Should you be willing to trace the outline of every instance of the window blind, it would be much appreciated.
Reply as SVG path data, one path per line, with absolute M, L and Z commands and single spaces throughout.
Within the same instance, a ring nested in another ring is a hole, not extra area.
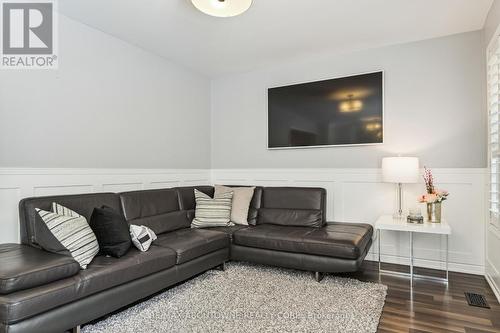
M 488 92 L 487 104 L 488 108 L 489 146 L 490 191 L 489 205 L 490 215 L 490 222 L 498 226 L 499 225 L 500 209 L 500 135 L 499 127 L 500 127 L 499 119 L 500 85 L 499 77 L 500 73 L 500 39 L 498 39 L 490 48 L 488 52 L 487 67 L 487 84 Z

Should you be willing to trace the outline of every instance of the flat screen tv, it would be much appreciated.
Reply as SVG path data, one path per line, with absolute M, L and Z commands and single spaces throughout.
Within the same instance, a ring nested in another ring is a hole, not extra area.
M 383 143 L 383 72 L 372 73 L 272 88 L 268 89 L 268 149 L 288 148 L 372 144 Z

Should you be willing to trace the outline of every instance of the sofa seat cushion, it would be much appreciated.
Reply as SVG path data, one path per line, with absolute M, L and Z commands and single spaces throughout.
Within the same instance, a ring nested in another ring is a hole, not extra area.
M 90 295 L 131 281 L 174 266 L 176 255 L 170 248 L 153 247 L 147 252 L 141 252 L 136 249 L 131 249 L 121 258 L 98 256 L 89 264 L 87 269 L 72 277 L 29 289 L 15 292 L 7 295 L 0 295 L 0 323 L 10 323 L 22 320 L 76 300 L 84 298 Z
M 347 259 L 358 259 L 364 252 L 371 239 L 373 233 L 373 229 L 371 225 L 363 224 L 339 223 L 331 223 L 321 228 L 299 227 L 284 226 L 265 224 L 236 231 L 233 236 L 233 242 L 238 245 L 259 248 L 281 251 L 317 255 Z
M 8 294 L 19 290 L 28 289 L 72 276 L 76 274 L 80 271 L 80 265 L 71 257 L 52 253 L 37 249 L 29 246 L 17 244 L 0 244 L 0 294 Z
M 93 262 L 88 266 L 87 270 L 83 271 L 79 274 L 79 278 L 78 293 L 86 296 L 148 275 L 174 266 L 176 261 L 176 253 L 171 249 L 159 247 L 152 247 L 146 252 L 142 252 L 134 248 L 130 249 L 125 255 L 120 258 L 101 256 L 95 258 Z
M 370 224 L 333 222 L 328 224 L 322 228 L 316 229 L 307 236 L 307 240 L 304 245 L 305 253 L 310 253 L 320 255 L 349 259 L 358 259 L 365 251 L 370 242 L 373 235 L 373 228 Z
M 233 225 L 235 226 L 221 227 L 216 227 L 205 229 L 208 230 L 222 232 L 228 235 L 231 240 L 233 239 L 233 235 L 236 231 L 247 228 L 249 227 L 245 225 Z
M 228 247 L 230 242 L 230 237 L 226 234 L 221 232 L 204 229 L 183 229 L 164 234 L 158 236 L 158 238 L 154 243 L 154 245 L 171 249 L 177 253 L 177 264 L 181 264 L 196 258 L 220 249 Z
M 65 304 L 69 303 L 78 299 L 77 292 L 77 286 L 78 282 L 77 275 L 72 277 L 53 282 L 29 289 L 22 290 L 6 295 L 0 295 L 0 322 L 6 324 L 17 322 Z

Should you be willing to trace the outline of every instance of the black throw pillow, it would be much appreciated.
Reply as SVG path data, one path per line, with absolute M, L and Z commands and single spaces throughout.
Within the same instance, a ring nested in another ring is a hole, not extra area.
M 96 236 L 99 246 L 101 255 L 109 255 L 118 258 L 124 255 L 129 249 L 131 245 L 131 239 L 128 224 L 124 217 L 122 216 L 112 208 L 105 206 L 100 207 L 102 208 L 94 208 L 89 224 Z

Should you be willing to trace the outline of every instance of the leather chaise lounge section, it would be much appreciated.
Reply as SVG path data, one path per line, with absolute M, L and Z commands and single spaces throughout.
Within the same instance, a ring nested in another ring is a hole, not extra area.
M 195 209 L 194 188 L 213 197 L 214 189 L 211 185 L 118 193 L 107 193 L 29 198 L 21 201 L 19 205 L 21 244 L 0 244 L 0 333 L 29 332 L 61 332 L 96 319 L 205 271 L 224 264 L 227 260 L 238 260 L 319 272 L 346 272 L 358 270 L 370 248 L 373 231 L 371 226 L 366 224 L 326 223 L 326 191 L 318 188 L 256 187 L 248 215 L 249 226 L 218 227 L 207 229 L 190 229 Z M 156 233 L 158 238 L 148 252 L 141 252 L 133 247 L 121 259 L 97 256 L 86 270 L 80 270 L 78 265 L 58 243 L 35 212 L 35 208 L 49 210 L 53 201 L 78 212 L 89 220 L 94 207 L 106 205 L 120 212 L 129 224 L 146 225 Z M 41 243 L 52 252 L 40 250 Z

